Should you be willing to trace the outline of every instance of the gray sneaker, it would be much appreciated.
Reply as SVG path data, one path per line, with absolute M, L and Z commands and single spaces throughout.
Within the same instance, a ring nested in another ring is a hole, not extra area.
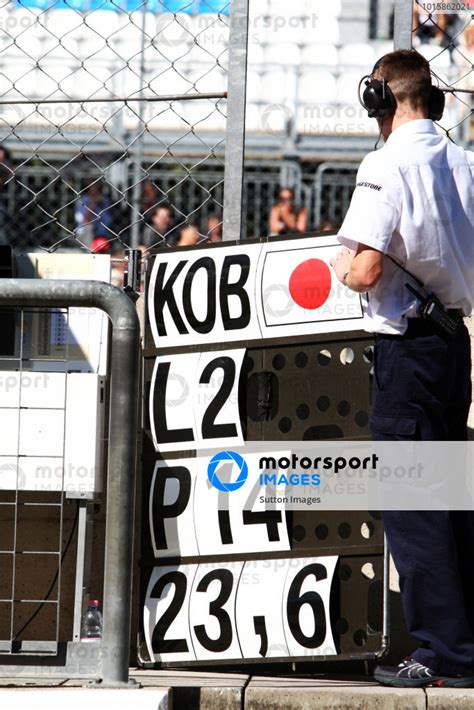
M 406 658 L 397 666 L 377 666 L 374 672 L 374 678 L 381 684 L 394 687 L 421 687 L 432 686 L 443 687 L 466 688 L 474 687 L 474 675 L 465 675 L 451 676 L 440 674 L 411 658 Z

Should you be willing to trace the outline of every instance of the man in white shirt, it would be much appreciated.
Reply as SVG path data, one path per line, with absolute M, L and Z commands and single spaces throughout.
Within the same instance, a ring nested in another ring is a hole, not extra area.
M 474 156 L 438 133 L 430 116 L 439 115 L 440 92 L 431 85 L 429 63 L 416 51 L 406 50 L 386 54 L 375 66 L 361 99 L 372 117 L 376 117 L 386 145 L 365 157 L 359 169 L 356 188 L 338 238 L 345 247 L 331 263 L 339 280 L 355 291 L 369 292 L 364 328 L 376 334 L 370 431 L 374 440 L 466 440 L 467 419 L 471 398 L 470 338 L 461 318 L 470 314 L 474 299 L 474 207 L 473 190 Z M 474 544 L 474 513 L 441 511 L 405 512 L 383 512 L 383 521 L 399 577 L 408 630 L 422 645 L 397 667 L 377 667 L 374 678 L 385 685 L 417 687 L 433 684 L 454 687 L 474 687 L 474 570 L 470 558 Z M 413 291 L 421 292 L 420 282 L 439 299 L 447 312 L 456 334 L 449 335 L 419 314 L 420 301 Z

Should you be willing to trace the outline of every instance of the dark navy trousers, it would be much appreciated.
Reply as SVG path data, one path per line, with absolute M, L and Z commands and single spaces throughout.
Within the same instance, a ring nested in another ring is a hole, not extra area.
M 474 511 L 445 511 L 395 512 L 387 511 L 382 514 L 390 550 L 399 574 L 402 599 L 408 632 L 422 643 L 412 655 L 418 661 L 438 672 L 449 674 L 474 674 Z M 466 440 L 468 412 L 471 400 L 471 363 L 469 334 L 464 326 L 453 340 L 436 334 L 427 322 L 416 319 L 409 322 L 408 331 L 402 336 L 377 335 L 374 354 L 374 371 L 370 428 L 373 440 Z

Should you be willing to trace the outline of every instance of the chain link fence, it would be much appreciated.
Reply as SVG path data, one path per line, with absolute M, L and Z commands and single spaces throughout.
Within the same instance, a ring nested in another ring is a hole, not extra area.
M 184 239 L 191 243 L 208 239 L 212 227 L 219 234 L 222 220 L 222 184 L 223 144 L 226 119 L 226 80 L 230 3 L 223 0 L 89 0 L 7 0 L 0 7 L 0 138 L 1 144 L 0 242 L 53 251 L 64 247 L 120 254 L 125 247 L 140 247 L 145 251 L 157 246 L 172 245 Z M 156 177 L 166 165 L 170 176 L 163 182 Z M 207 168 L 221 166 L 219 174 Z M 192 201 L 180 199 L 192 193 Z
M 159 247 L 221 239 L 224 198 L 224 167 L 231 0 L 0 0 L 0 242 L 21 249 L 95 251 L 109 252 L 120 262 L 124 249 L 140 247 L 143 252 Z M 379 56 L 392 48 L 386 40 L 367 42 L 367 2 L 348 13 L 345 3 L 314 7 L 305 0 L 296 0 L 291 7 L 273 0 L 250 3 L 248 46 L 247 127 L 254 157 L 265 146 L 286 140 L 296 154 L 305 141 L 317 139 L 331 145 L 332 156 L 359 136 L 370 143 L 360 143 L 361 155 L 372 147 L 370 136 L 376 128 L 356 102 L 357 82 Z M 409 26 L 406 39 L 395 29 L 395 46 L 414 46 L 429 59 L 435 79 L 447 90 L 446 112 L 439 125 L 456 141 L 466 145 L 473 140 L 472 106 L 474 39 L 472 8 L 461 2 L 459 12 L 441 13 L 437 5 L 419 0 L 396 0 Z M 321 159 L 305 163 L 303 153 L 285 173 L 284 155 L 280 153 L 245 163 L 243 237 L 268 233 L 268 216 L 280 185 L 292 184 L 298 201 L 307 209 L 311 230 L 326 220 L 340 224 L 353 180 L 353 169 L 323 169 L 316 175 Z
M 108 251 L 120 261 L 125 248 L 139 247 L 145 252 L 159 246 L 217 241 L 221 239 L 224 198 L 224 175 L 229 51 L 233 44 L 230 29 L 231 0 L 0 0 L 0 199 L 0 242 L 22 249 Z M 357 102 L 357 82 L 383 48 L 367 43 L 369 4 L 347 10 L 343 2 L 315 5 L 309 0 L 296 0 L 291 6 L 279 0 L 250 1 L 247 61 L 247 135 L 251 137 L 253 154 L 287 139 L 295 146 L 299 137 L 336 143 L 336 154 L 343 146 L 345 137 L 366 138 L 376 131 Z M 268 233 L 268 216 L 279 186 L 287 183 L 281 168 L 282 151 L 276 150 L 269 160 L 245 177 L 243 237 Z M 291 184 L 310 215 L 310 228 L 336 211 L 331 207 L 321 216 L 315 208 L 314 163 L 310 166 L 300 166 L 300 176 Z
M 288 184 L 295 189 L 298 203 L 307 210 L 310 229 L 314 229 L 324 222 L 341 223 L 354 188 L 358 163 L 327 162 L 302 169 L 295 165 L 289 174 L 283 173 L 280 161 L 265 161 L 247 160 L 245 165 L 243 207 L 245 217 L 244 234 L 250 237 L 268 234 L 270 209 L 277 199 L 280 186 Z M 21 207 L 32 194 L 46 192 L 50 213 L 61 213 L 66 224 L 74 224 L 76 203 L 69 200 L 70 186 L 79 194 L 85 190 L 92 176 L 83 161 L 77 161 L 75 171 L 71 172 L 67 184 L 59 179 L 51 185 L 51 168 L 44 165 L 23 165 L 15 169 L 15 179 L 9 179 L 4 187 L 5 225 L 10 244 L 15 248 L 32 251 L 39 247 L 53 251 L 58 248 L 84 251 L 79 242 L 70 236 L 57 243 L 55 225 L 44 227 L 39 240 L 35 210 L 22 211 Z M 148 180 L 154 185 L 159 185 L 179 214 L 195 211 L 195 221 L 199 226 L 202 235 L 209 224 L 218 223 L 215 204 L 222 205 L 224 172 L 220 160 L 211 160 L 193 172 L 194 180 L 185 180 L 177 187 L 176 169 L 172 159 L 167 157 L 154 167 L 144 164 L 144 169 L 148 171 Z M 113 210 L 113 223 L 118 234 L 126 234 L 129 223 L 129 208 L 124 203 Z M 212 195 L 212 200 L 203 200 L 203 190 Z M 62 165 L 59 161 L 54 167 L 61 173 Z M 115 253 L 122 247 L 119 243 L 114 249 Z
M 474 2 L 457 2 L 453 3 L 431 2 L 424 0 L 414 0 L 412 7 L 407 3 L 404 13 L 412 13 L 412 26 L 411 45 L 429 61 L 433 76 L 440 88 L 446 91 L 446 105 L 444 114 L 438 125 L 456 142 L 466 145 L 471 144 L 474 139 L 474 122 L 473 101 L 474 79 Z M 400 47 L 399 37 L 395 36 L 395 46 Z

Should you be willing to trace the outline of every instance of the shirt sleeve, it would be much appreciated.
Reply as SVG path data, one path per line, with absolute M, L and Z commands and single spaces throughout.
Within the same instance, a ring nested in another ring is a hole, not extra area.
M 388 252 L 393 233 L 399 224 L 400 216 L 399 184 L 395 172 L 390 171 L 384 163 L 382 155 L 383 150 L 369 154 L 362 162 L 357 174 L 356 185 L 350 205 L 338 234 L 339 240 L 343 245 L 355 250 L 360 243 L 384 253 Z

